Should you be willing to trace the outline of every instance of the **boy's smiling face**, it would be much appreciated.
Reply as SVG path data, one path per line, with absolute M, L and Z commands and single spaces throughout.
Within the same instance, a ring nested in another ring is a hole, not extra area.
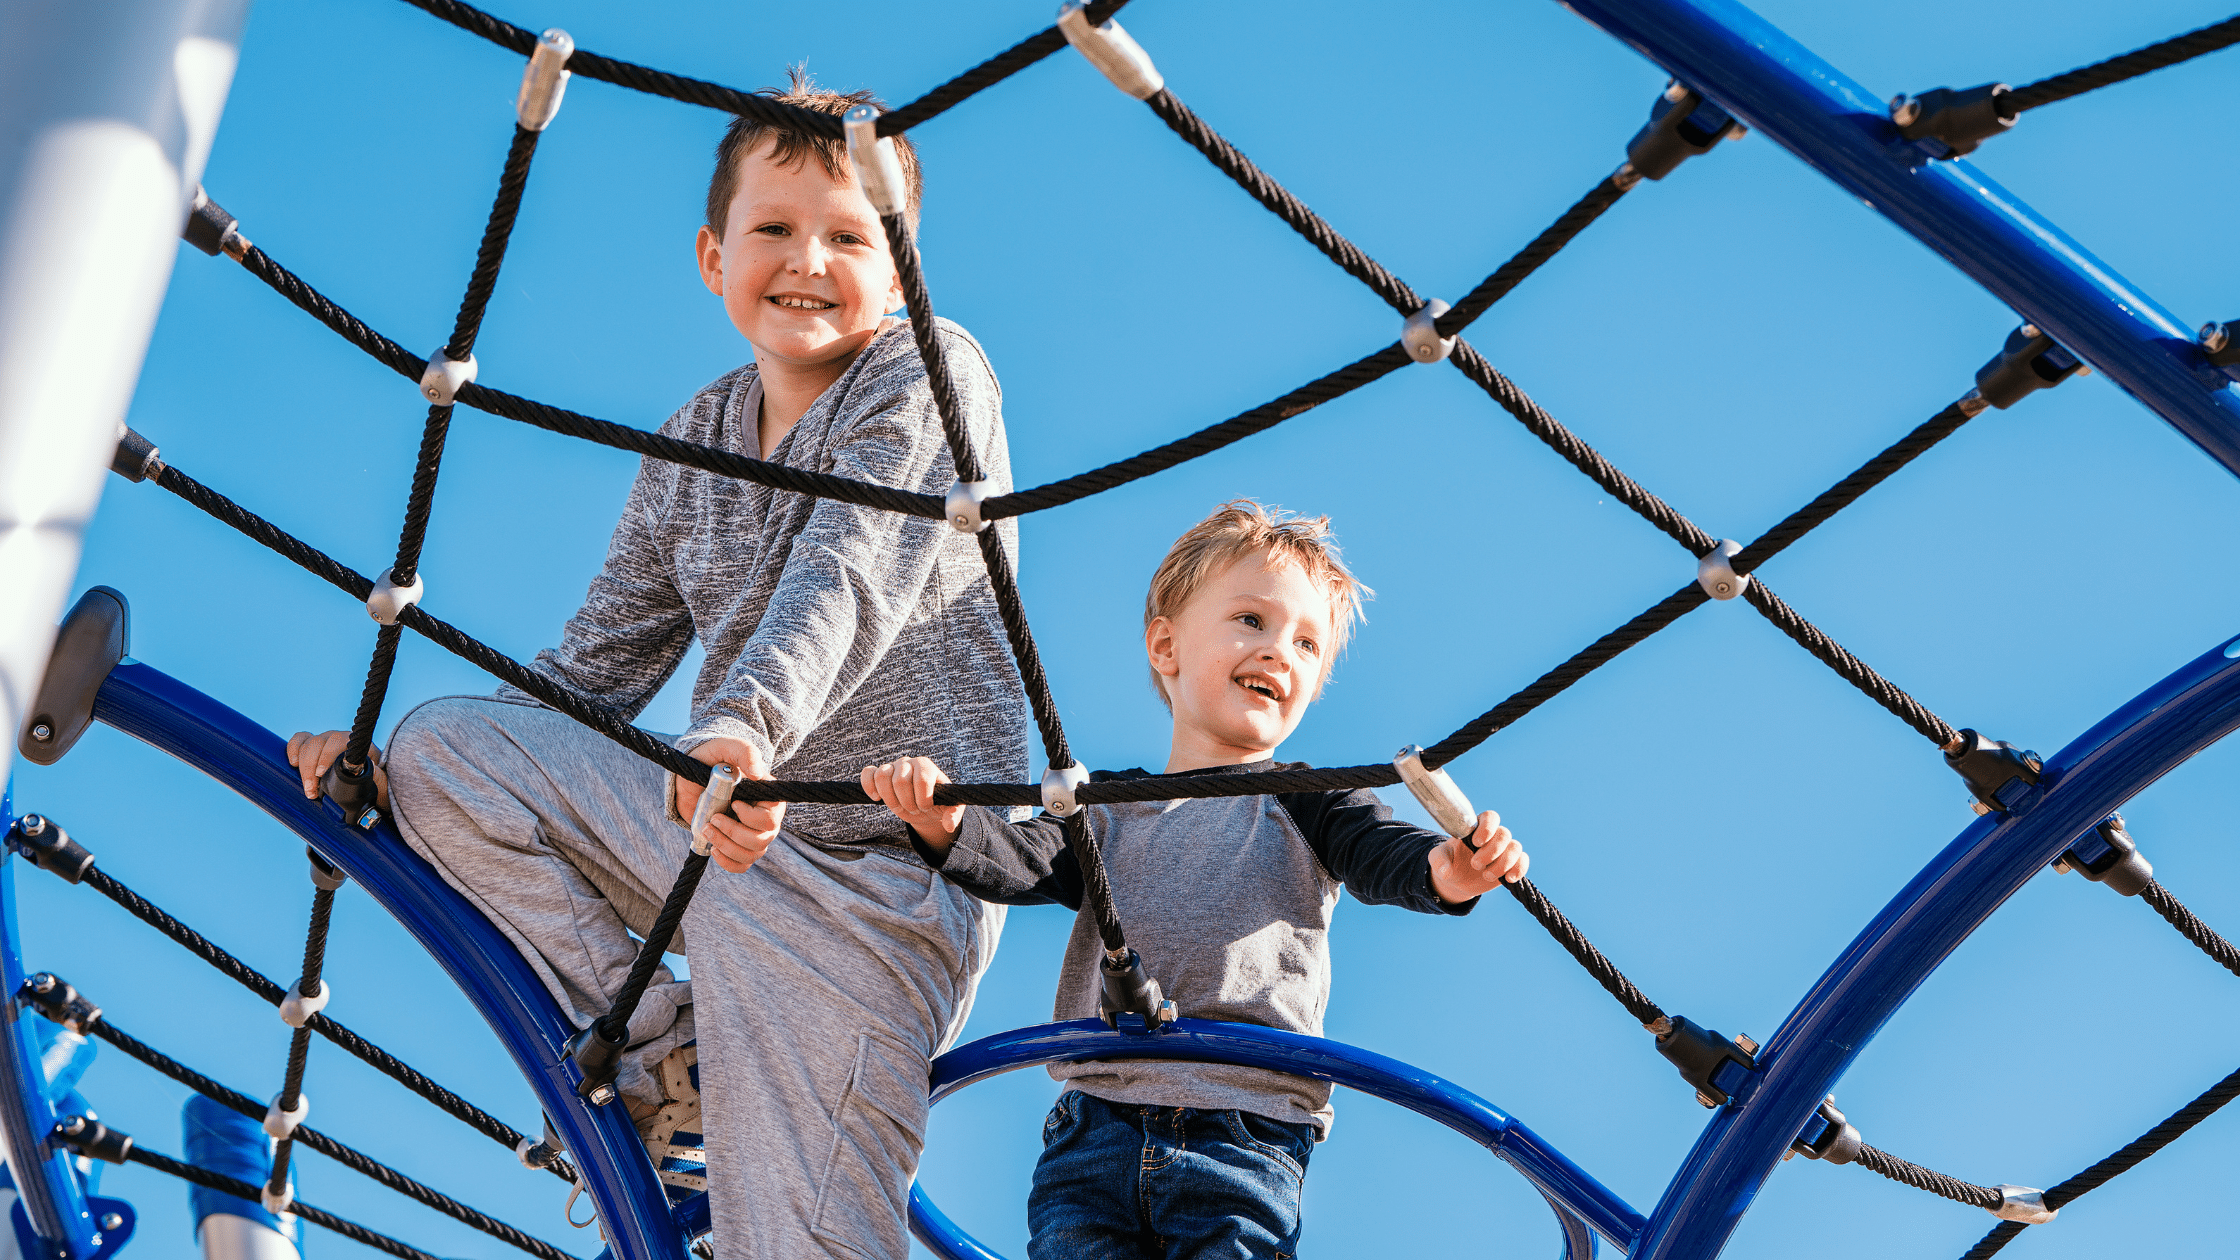
M 870 340 L 884 314 L 903 305 L 900 287 L 879 218 L 852 178 L 835 181 L 813 157 L 783 167 L 771 160 L 774 137 L 738 157 L 738 180 L 722 238 L 704 226 L 699 233 L 698 254 L 704 284 L 722 297 L 731 321 L 752 344 L 762 367 L 814 368 L 848 360 Z
M 1155 618 L 1146 629 L 1146 651 L 1173 708 L 1174 730 L 1168 771 L 1266 760 L 1297 725 L 1326 677 L 1334 611 L 1331 588 L 1312 579 L 1297 563 L 1285 559 L 1272 568 L 1265 552 L 1252 552 L 1238 558 L 1209 577 L 1175 616 Z

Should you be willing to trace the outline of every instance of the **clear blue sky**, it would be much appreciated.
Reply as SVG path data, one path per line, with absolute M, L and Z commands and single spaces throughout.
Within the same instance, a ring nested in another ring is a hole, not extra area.
M 1164 544 L 1218 501 L 1243 494 L 1331 516 L 1377 600 L 1332 688 L 1284 754 L 1347 765 L 1438 738 L 1688 579 L 1694 564 L 1445 368 L 1415 368 L 1169 475 L 1026 521 L 1022 584 L 1074 745 L 1095 766 L 1156 765 L 1166 727 L 1138 666 L 1140 590 Z M 1968 821 L 1963 788 L 1922 741 L 1736 603 L 1703 608 L 1455 764 L 1458 781 L 1527 840 L 1540 884 L 1665 1008 L 1763 1039 L 1859 926 Z M 1959 395 L 2016 319 L 1996 301 L 1760 135 L 1639 190 L 1470 332 L 1476 344 L 1577 432 L 1715 534 L 1750 538 Z M 923 246 L 936 306 L 982 339 L 1001 376 L 1018 479 L 1033 485 L 1143 449 L 1259 403 L 1391 340 L 1394 316 L 1067 51 L 918 131 L 928 174 Z M 1771 565 L 1765 577 L 1805 614 L 1951 721 L 2049 751 L 2240 625 L 2231 550 L 2240 486 L 2097 374 L 1981 419 Z M 1123 14 L 1183 100 L 1420 292 L 1456 297 L 1614 167 L 1665 76 L 1547 0 L 1192 5 L 1141 0 Z M 2135 902 L 2047 873 L 2016 896 L 1886 1027 L 1837 1092 L 1870 1142 L 1971 1181 L 2051 1185 L 2131 1139 L 2237 1065 L 2234 983 Z M 259 245 L 375 326 L 417 350 L 446 336 L 508 140 L 520 60 L 390 0 L 257 6 L 206 184 Z M 718 114 L 578 79 L 545 142 L 478 353 L 485 383 L 645 428 L 748 354 L 689 260 Z M 1517 908 L 1500 900 L 1459 924 L 1349 904 L 1339 912 L 1330 1035 L 1420 1064 L 1484 1093 L 1647 1211 L 1706 1119 L 1649 1041 Z M 182 256 L 130 418 L 176 465 L 368 573 L 387 563 L 424 408 L 403 383 L 224 261 Z M 2240 180 L 2220 139 L 2240 62 L 2232 52 L 2030 115 L 1978 163 L 2189 323 L 2240 316 L 2240 272 L 2224 239 Z M 356 604 L 150 486 L 111 485 L 80 574 L 133 598 L 136 655 L 282 731 L 348 723 L 375 630 Z M 298 843 L 219 789 L 114 732 L 96 731 L 57 769 L 23 768 L 17 801 L 63 819 L 111 871 L 277 977 L 294 975 L 309 894 Z M 462 411 L 436 497 L 427 607 L 518 658 L 552 642 L 600 559 L 633 459 Z M 1047 23 L 1047 5 L 513 3 L 500 15 L 603 53 L 750 88 L 803 59 L 825 83 L 907 99 Z M 1538 1197 L 1492 1157 L 1407 1112 L 1346 1095 L 1307 1185 L 1308 1254 L 1547 1254 L 1557 1244 Z M 2042 4 L 1765 1 L 1761 11 L 1880 94 L 2044 76 L 2226 16 L 2212 0 Z M 254 1096 L 277 1089 L 286 1035 L 270 1011 L 90 893 L 23 873 L 28 962 L 67 974 L 126 1028 Z M 333 1013 L 523 1129 L 536 1110 L 485 1028 L 404 934 L 355 889 L 337 909 Z M 313 1123 L 581 1255 L 597 1242 L 560 1224 L 560 1187 L 321 1042 L 309 1066 Z M 1852 1169 L 1792 1161 L 1775 1174 L 1729 1254 L 1957 1257 L 1992 1219 Z M 2240 1114 L 2221 1116 L 2009 1251 L 2036 1258 L 2214 1251 L 2240 1148 Z M 950 1213 L 1015 1258 L 1047 1077 L 1025 1072 L 974 1089 L 937 1112 L 922 1178 Z M 2240 750 L 2222 746 L 2166 778 L 2126 810 L 2160 877 L 2212 924 L 2240 931 Z M 1017 911 L 968 1035 L 1044 1020 L 1067 915 Z M 506 1249 L 308 1155 L 302 1195 L 445 1255 L 498 1256 Z M 114 1124 L 175 1152 L 181 1090 L 108 1053 L 82 1087 Z M 188 1254 L 184 1187 L 131 1167 L 107 1181 L 144 1212 L 138 1255 Z M 491 684 L 409 636 L 382 731 L 413 700 Z M 684 699 L 672 690 L 642 720 L 680 730 Z M 314 1230 L 319 1255 L 357 1251 Z

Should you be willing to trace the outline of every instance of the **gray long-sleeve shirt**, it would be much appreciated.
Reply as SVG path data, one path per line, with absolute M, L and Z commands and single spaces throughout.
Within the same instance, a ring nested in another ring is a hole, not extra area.
M 1431 886 L 1428 853 L 1447 838 L 1398 820 L 1366 789 L 1087 806 L 1127 936 L 1182 1016 L 1250 1023 L 1319 1036 L 1331 986 L 1327 935 L 1341 885 L 1366 904 L 1392 904 L 1425 913 L 1466 915 L 1477 901 L 1448 906 Z M 1173 1061 L 1123 1060 L 1052 1065 L 1051 1076 L 1111 1102 L 1248 1111 L 1327 1132 L 1332 1118 L 1329 1083 L 1254 1068 Z M 944 876 L 982 899 L 1011 904 L 1057 903 L 1081 910 L 1083 881 L 1058 820 L 1042 815 L 1014 824 L 993 810 L 968 806 L 956 840 L 940 864 Z M 1061 1021 L 1099 1014 L 1103 942 L 1090 914 L 1076 919 L 1060 977 L 1053 1016 Z M 1191 774 L 1303 768 L 1265 763 L 1205 768 Z M 1094 779 L 1146 777 L 1135 769 Z
M 639 713 L 675 670 L 696 634 L 707 651 L 692 694 L 692 726 L 678 744 L 687 750 L 712 737 L 738 737 L 760 748 L 782 779 L 855 779 L 864 765 L 914 753 L 933 757 L 960 781 L 1022 781 L 1027 775 L 1027 731 L 1023 692 L 976 542 L 944 522 L 814 498 L 649 458 L 643 461 L 603 565 L 557 648 L 539 652 L 533 667 L 564 687 L 630 717 Z M 890 320 L 775 447 L 774 462 L 925 493 L 946 494 L 956 477 L 921 360 L 905 323 Z M 760 382 L 751 363 L 705 387 L 661 428 L 670 436 L 759 458 Z M 996 494 L 1012 488 L 996 378 L 979 344 L 957 324 L 936 320 L 979 458 Z M 789 809 L 788 829 L 827 842 L 857 841 L 897 831 L 894 817 L 880 807 L 797 804 Z M 1016 556 L 1016 523 L 997 523 L 1006 549 Z

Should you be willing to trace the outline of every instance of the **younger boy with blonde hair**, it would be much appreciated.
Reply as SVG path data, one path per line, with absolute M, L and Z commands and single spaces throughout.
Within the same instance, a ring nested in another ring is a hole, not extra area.
M 1326 936 L 1342 884 L 1360 900 L 1438 914 L 1466 915 L 1480 895 L 1527 873 L 1528 856 L 1489 810 L 1466 842 L 1398 822 L 1369 790 L 1351 790 L 1088 806 L 1128 935 L 1183 1016 L 1252 1023 L 1319 1036 L 1331 980 Z M 1028 1209 L 1034 1260 L 1290 1256 L 1298 1251 L 1300 1186 L 1311 1149 L 1331 1125 L 1330 1084 L 1262 1069 L 1170 1061 L 1099 1061 L 1052 1066 L 1066 1088 L 1047 1119 Z M 1175 543 L 1153 578 L 1145 609 L 1145 646 L 1156 688 L 1173 715 L 1168 775 L 1294 769 L 1273 757 L 1320 691 L 1357 615 L 1364 588 L 1344 567 L 1325 518 L 1290 517 L 1242 500 L 1225 505 Z M 1001 903 L 1082 905 L 1082 879 L 1057 820 L 1045 815 L 1017 825 L 987 808 L 934 805 L 933 789 L 948 778 L 927 757 L 864 768 L 862 786 L 910 826 L 929 862 L 973 895 Z M 1078 917 L 1062 969 L 1054 1016 L 1070 1020 L 1099 1014 L 1101 940 L 1092 919 Z M 1148 777 L 1136 769 L 1096 779 Z

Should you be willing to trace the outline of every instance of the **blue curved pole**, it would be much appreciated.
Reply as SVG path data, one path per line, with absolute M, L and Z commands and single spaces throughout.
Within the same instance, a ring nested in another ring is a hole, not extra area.
M 1766 1045 L 1742 1104 L 1719 1111 L 1679 1169 L 1645 1228 L 1636 1260 L 1712 1257 L 1722 1248 L 1783 1153 L 1829 1090 L 1885 1022 L 1947 955 L 1997 908 L 2083 834 L 2156 779 L 2240 726 L 2240 638 L 2198 657 L 2129 702 L 2045 762 L 2043 781 L 2005 814 L 1983 817 L 1964 831 L 1893 898 L 1835 961 Z
M 249 800 L 338 865 L 406 928 L 450 975 L 512 1056 L 578 1167 L 617 1260 L 685 1260 L 684 1240 L 634 1128 L 623 1107 L 585 1108 L 573 1093 L 579 1074 L 560 1052 L 574 1030 L 509 940 L 406 845 L 386 820 L 371 832 L 350 826 L 330 802 L 305 799 L 297 771 L 286 762 L 284 740 L 232 709 L 145 664 L 128 659 L 113 670 L 99 692 L 94 717 L 192 765 Z
M 28 1008 L 14 999 L 26 980 L 17 929 L 18 921 L 13 874 L 18 863 L 13 854 L 0 855 L 0 987 L 0 1005 L 7 1027 L 0 1031 L 0 1081 L 5 1081 L 5 1096 L 0 1098 L 0 1147 L 4 1147 L 24 1215 L 34 1234 L 61 1260 L 89 1260 L 99 1252 L 102 1241 L 86 1196 L 69 1164 L 70 1154 L 48 1144 L 58 1119 L 39 1059 L 40 1050 Z M 10 792 L 0 791 L 0 832 L 11 828 L 18 817 Z
M 1739 117 L 1905 230 L 2095 367 L 2234 474 L 2240 476 L 2240 391 L 2195 346 L 2190 328 L 1966 160 L 1931 161 L 1919 147 L 1902 139 L 1886 114 L 1887 92 L 1871 92 L 1743 6 L 1726 0 L 1566 0 L 1569 7 Z M 2206 115 L 2200 121 L 2205 144 L 2217 125 Z M 1894 85 L 1909 92 L 1936 86 L 1917 81 Z M 1983 78 L 1992 78 L 1999 67 L 1987 61 Z M 2031 127 L 2037 119 L 2026 114 L 2017 125 Z M 1996 137 L 1981 152 L 1996 153 Z
M 1109 1029 L 1098 1019 L 1044 1025 L 995 1035 L 952 1050 L 932 1063 L 932 1101 L 937 1103 L 970 1084 L 1023 1067 L 1062 1061 L 1129 1059 L 1185 1060 L 1256 1067 L 1340 1084 L 1404 1106 L 1460 1132 L 1515 1167 L 1551 1202 L 1565 1231 L 1566 1255 L 1581 1260 L 1592 1255 L 1592 1239 L 1569 1218 L 1574 1216 L 1623 1250 L 1630 1250 L 1644 1223 L 1640 1214 L 1535 1133 L 1482 1098 L 1438 1076 L 1381 1055 L 1336 1042 L 1254 1025 L 1184 1019 L 1157 1033 Z M 995 1255 L 956 1228 L 925 1199 L 913 1191 L 913 1223 L 928 1246 L 958 1260 L 987 1260 Z

